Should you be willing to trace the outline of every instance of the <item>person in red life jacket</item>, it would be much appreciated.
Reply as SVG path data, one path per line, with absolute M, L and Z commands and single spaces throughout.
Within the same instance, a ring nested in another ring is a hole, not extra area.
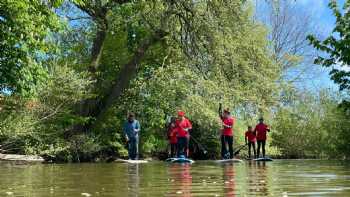
M 221 109 L 219 109 L 219 113 L 222 123 L 223 128 L 221 131 L 221 155 L 223 159 L 228 159 L 228 158 L 232 159 L 234 157 L 233 152 L 233 128 L 235 121 L 233 117 L 231 117 L 229 109 L 225 109 L 223 113 L 220 113 L 221 111 Z M 227 150 L 227 146 L 228 144 L 228 149 L 230 150 Z
M 254 130 L 255 134 L 256 132 L 257 144 L 257 156 L 259 159 L 260 153 L 260 148 L 262 148 L 262 154 L 264 159 L 265 157 L 265 148 L 267 136 L 267 132 L 270 132 L 269 126 L 265 124 L 264 123 L 264 119 L 262 118 L 259 119 L 259 124 L 257 124 Z
M 178 127 L 176 125 L 176 118 L 172 117 L 168 128 L 167 134 L 170 145 L 171 153 L 170 151 L 170 156 L 171 158 L 176 157 L 177 148 L 177 144 L 178 140 L 177 139 L 177 135 Z
M 177 148 L 178 153 L 178 157 L 184 157 L 186 152 L 186 156 L 188 156 L 187 153 L 188 146 L 189 140 L 190 137 L 189 132 L 192 128 L 192 125 L 190 121 L 185 117 L 185 113 L 182 111 L 178 111 L 178 118 L 176 122 L 177 132 L 177 144 L 178 144 Z
M 254 132 L 252 128 L 252 126 L 248 126 L 248 130 L 245 133 L 245 142 L 248 146 L 248 154 L 250 159 L 251 157 L 251 148 L 253 148 L 254 158 L 256 158 L 256 137 Z

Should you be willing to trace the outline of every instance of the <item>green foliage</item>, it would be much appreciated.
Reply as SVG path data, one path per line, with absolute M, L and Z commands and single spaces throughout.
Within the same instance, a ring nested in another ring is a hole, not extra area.
M 349 145 L 348 137 L 349 133 L 349 113 L 350 107 L 349 103 L 350 77 L 349 65 L 350 65 L 350 24 L 350 1 L 346 0 L 342 9 L 338 8 L 337 1 L 330 1 L 329 6 L 332 10 L 336 20 L 335 26 L 330 36 L 323 40 L 318 39 L 312 35 L 308 36 L 308 39 L 315 48 L 325 53 L 325 56 L 320 56 L 315 60 L 315 64 L 319 64 L 325 67 L 331 67 L 330 75 L 332 80 L 340 86 L 340 91 L 343 91 L 347 96 L 343 97 L 343 102 L 336 108 L 334 107 L 328 110 L 329 115 L 327 124 L 322 123 L 322 125 L 328 132 L 332 131 L 337 133 L 335 135 L 329 134 L 328 141 L 330 153 L 340 156 L 349 157 L 348 145 Z
M 164 127 L 165 123 L 164 117 L 169 116 L 176 116 L 177 110 L 183 110 L 187 112 L 188 118 L 198 125 L 198 129 L 194 131 L 193 135 L 201 138 L 197 139 L 203 142 L 209 138 L 216 136 L 220 125 L 218 121 L 217 106 L 219 101 L 217 95 L 220 95 L 223 91 L 219 84 L 205 79 L 184 66 L 177 66 L 161 67 L 154 72 L 151 79 L 144 79 L 141 77 L 136 81 L 133 89 L 129 90 L 131 94 L 129 98 L 134 98 L 132 103 L 126 103 L 127 107 L 136 111 L 143 115 L 139 118 L 143 124 L 145 136 L 157 136 L 165 139 Z
M 112 156 L 127 157 L 122 129 L 127 112 L 134 111 L 141 124 L 141 152 L 145 157 L 167 150 L 165 126 L 167 117 L 176 115 L 177 110 L 184 110 L 187 116 L 193 123 L 192 137 L 207 149 L 209 158 L 219 157 L 220 146 L 219 135 L 221 127 L 217 109 L 219 102 L 231 109 L 237 123 L 235 127 L 235 145 L 244 144 L 244 133 L 249 125 L 255 126 L 257 117 L 264 115 L 268 122 L 273 119 L 272 143 L 269 148 L 270 154 L 281 154 L 291 157 L 327 156 L 348 157 L 348 115 L 346 111 L 336 107 L 336 100 L 324 94 L 321 100 L 312 94 L 297 98 L 296 92 L 285 91 L 280 102 L 280 90 L 275 81 L 281 77 L 281 65 L 274 61 L 267 40 L 267 31 L 264 26 L 252 20 L 252 8 L 250 4 L 241 0 L 218 1 L 162 1 L 134 1 L 120 4 L 115 1 L 53 1 L 5 0 L 0 3 L 1 42 L 0 47 L 4 49 L 0 53 L 0 89 L 12 93 L 0 98 L 0 152 L 31 154 L 39 154 L 56 161 L 93 161 L 97 158 L 107 158 Z M 81 116 L 77 115 L 82 102 L 94 99 L 100 108 L 104 99 L 111 94 L 110 87 L 116 83 L 116 78 L 123 67 L 131 65 L 136 58 L 142 59 L 136 64 L 137 71 L 124 92 L 107 111 L 102 120 L 94 121 L 96 117 Z M 92 45 L 100 28 L 105 28 L 101 52 L 98 56 L 98 66 L 93 74 L 90 69 L 92 56 Z M 164 37 L 147 48 L 140 48 L 143 42 L 159 31 L 164 32 Z M 92 122 L 93 126 L 89 132 L 72 132 L 76 125 Z M 146 50 L 142 57 L 137 56 L 138 50 Z M 288 60 L 297 62 L 296 57 L 290 56 Z M 60 11 L 52 12 L 53 7 L 59 7 Z M 80 17 L 85 21 L 73 22 Z M 199 145 L 191 141 L 192 148 Z
M 44 1 L 34 0 L 36 1 L 24 0 L 5 0 L 0 2 L 0 29 L 1 33 L 0 38 L 0 48 L 2 49 L 0 52 L 0 90 L 9 91 L 24 94 L 29 96 L 33 94 L 33 88 L 45 79 L 46 73 L 40 62 L 44 58 L 46 53 L 55 47 L 49 45 L 46 41 L 50 31 L 57 31 L 60 27 L 59 19 L 49 6 Z M 52 4 L 58 4 L 53 1 L 52 0 Z
M 207 4 L 203 2 L 193 5 L 189 2 L 178 4 L 173 6 L 188 6 L 195 11 L 190 26 L 195 29 L 192 33 L 184 29 L 187 24 L 175 16 L 169 20 L 167 31 L 173 36 L 168 36 L 164 41 L 150 48 L 139 67 L 137 76 L 132 82 L 129 89 L 125 92 L 121 100 L 116 103 L 114 108 L 110 109 L 106 117 L 93 131 L 98 135 L 114 139 L 113 133 L 121 135 L 121 126 L 128 111 L 135 111 L 142 125 L 141 146 L 143 153 L 149 153 L 165 150 L 167 145 L 164 128 L 166 116 L 173 116 L 178 109 L 186 110 L 187 115 L 196 126 L 192 134 L 195 138 L 208 148 L 211 153 L 211 157 L 217 157 L 219 150 L 218 132 L 221 127 L 217 112 L 218 103 L 222 102 L 233 110 L 236 116 L 240 117 L 244 114 L 252 114 L 248 118 L 254 118 L 267 111 L 269 106 L 273 105 L 275 97 L 274 92 L 277 88 L 274 82 L 279 76 L 279 68 L 270 58 L 266 36 L 266 29 L 262 26 L 251 21 L 250 9 L 245 8 L 240 1 L 231 1 L 225 5 L 217 4 Z M 134 47 L 144 39 L 148 37 L 153 28 L 161 26 L 156 19 L 163 17 L 165 7 L 159 5 L 151 7 L 151 2 L 126 4 L 114 9 L 109 18 L 110 22 L 110 29 L 105 42 L 99 69 L 99 90 L 103 93 L 110 85 L 122 66 L 132 58 Z M 190 46 L 184 39 L 177 36 L 186 34 L 194 40 Z M 236 130 L 246 129 L 244 125 Z M 245 107 L 250 105 L 249 112 Z M 214 28 L 221 25 L 222 29 Z M 183 10 L 178 10 L 180 15 Z M 134 11 L 140 8 L 140 12 Z M 132 39 L 131 34 L 135 35 Z
M 336 83 L 340 85 L 340 90 L 350 90 L 350 73 L 349 69 L 350 61 L 350 22 L 350 1 L 347 0 L 344 5 L 342 10 L 337 7 L 336 1 L 330 1 L 329 6 L 332 9 L 333 13 L 336 18 L 336 23 L 331 35 L 322 41 L 318 40 L 315 36 L 310 35 L 308 38 L 311 44 L 317 49 L 327 54 L 326 58 L 321 56 L 315 60 L 315 63 L 327 67 L 332 67 L 330 74 L 332 80 Z
M 293 97 L 292 103 L 287 106 L 279 108 L 275 115 L 273 126 L 272 139 L 272 145 L 278 148 L 285 157 L 296 158 L 303 158 L 307 157 L 316 158 L 336 158 L 348 157 L 348 141 L 345 137 L 349 135 L 349 123 L 348 117 L 343 111 L 339 109 L 337 103 L 340 97 L 331 97 L 331 92 L 321 91 L 317 96 L 309 93 L 299 93 Z
M 32 154 L 50 154 L 55 155 L 59 152 L 66 151 L 70 153 L 71 145 L 75 139 L 66 140 L 64 135 L 66 131 L 76 124 L 76 122 L 85 121 L 74 115 L 72 110 L 76 103 L 87 96 L 86 92 L 90 82 L 84 73 L 78 73 L 74 71 L 66 65 L 59 66 L 54 64 L 50 69 L 46 82 L 38 87 L 38 97 L 29 99 L 23 99 L 15 95 L 4 97 L 2 105 L 3 107 L 0 114 L 2 120 L 0 127 L 0 136 L 2 147 L 5 151 Z M 87 140 L 81 142 L 88 143 L 90 142 Z M 85 148 L 81 150 L 89 150 Z

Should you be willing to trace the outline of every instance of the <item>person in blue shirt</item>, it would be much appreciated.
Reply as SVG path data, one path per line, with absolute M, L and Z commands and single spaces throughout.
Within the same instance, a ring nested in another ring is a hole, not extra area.
M 138 148 L 139 138 L 140 126 L 139 122 L 135 119 L 135 114 L 133 113 L 129 113 L 127 121 L 124 123 L 123 130 L 124 133 L 127 141 L 128 143 L 128 151 L 129 159 L 133 160 L 137 160 L 138 158 Z

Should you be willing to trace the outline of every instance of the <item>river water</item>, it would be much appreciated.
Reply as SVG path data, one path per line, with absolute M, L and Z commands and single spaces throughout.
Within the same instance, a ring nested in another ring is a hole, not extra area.
M 169 164 L 162 162 L 152 162 L 145 164 L 105 163 L 63 164 L 18 165 L 0 162 L 0 196 L 50 197 L 55 196 L 59 197 L 64 196 L 70 197 L 89 196 L 147 196 L 151 197 L 160 196 L 350 196 L 350 166 L 347 162 L 312 160 L 276 160 L 272 162 L 247 162 L 231 164 L 219 164 L 212 161 L 197 162 L 191 165 Z

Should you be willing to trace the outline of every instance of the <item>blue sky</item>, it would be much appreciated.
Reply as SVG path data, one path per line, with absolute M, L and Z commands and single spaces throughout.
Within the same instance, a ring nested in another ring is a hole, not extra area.
M 306 14 L 310 16 L 319 37 L 324 38 L 330 34 L 334 26 L 335 21 L 335 17 L 333 16 L 332 11 L 328 7 L 329 0 L 285 0 L 288 1 L 294 2 L 299 11 L 298 10 L 297 14 Z M 316 92 L 323 88 L 330 88 L 338 91 L 338 86 L 333 83 L 329 78 L 328 74 L 329 70 L 316 65 L 309 64 L 304 66 L 311 69 L 309 73 L 304 75 L 311 75 L 304 78 L 310 78 L 309 80 L 305 80 L 300 82 L 296 84 L 299 88 L 304 89 L 311 89 Z M 345 0 L 337 0 L 338 6 L 343 7 Z M 264 2 L 264 0 L 253 0 L 260 4 Z
M 328 8 L 328 4 L 329 0 L 296 0 L 296 4 L 305 10 L 312 13 L 314 20 L 317 20 L 321 28 L 323 28 L 324 33 L 329 34 L 334 26 L 335 18 L 332 13 L 332 11 Z M 337 0 L 338 6 L 341 7 L 344 5 L 345 0 Z
M 315 23 L 318 27 L 319 31 L 321 37 L 325 37 L 330 34 L 334 26 L 335 21 L 335 17 L 333 16 L 332 11 L 328 6 L 329 0 L 296 0 L 296 4 L 301 7 L 301 10 L 309 12 L 312 16 Z M 328 71 L 330 70 L 320 67 L 318 76 L 309 81 L 305 83 L 307 88 L 311 88 L 317 90 L 317 89 L 326 88 L 339 89 L 329 78 Z M 339 0 L 338 2 L 341 7 L 345 0 Z

